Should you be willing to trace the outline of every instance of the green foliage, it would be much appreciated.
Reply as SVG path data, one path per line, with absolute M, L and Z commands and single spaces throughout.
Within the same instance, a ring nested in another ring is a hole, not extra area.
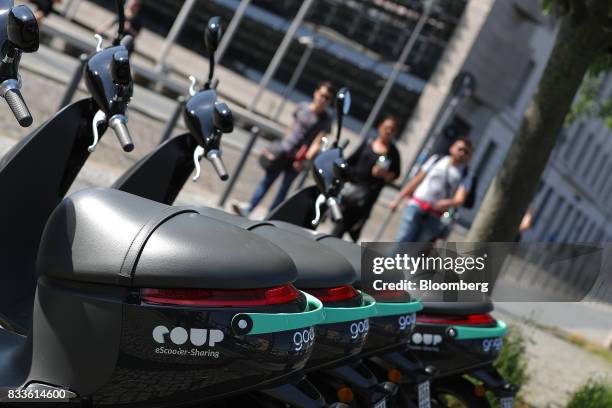
M 569 7 L 569 0 L 542 0 L 542 8 L 545 14 L 553 14 L 555 15 L 564 14 Z
M 612 407 L 612 385 L 603 381 L 596 381 L 591 379 L 584 385 L 574 393 L 567 407 L 568 408 L 591 408 Z
M 589 74 L 585 77 L 578 96 L 574 103 L 570 112 L 566 118 L 566 124 L 569 125 L 581 117 L 599 118 L 605 123 L 607 127 L 612 128 L 612 96 L 603 97 L 601 91 L 605 78 L 604 74 L 595 75 Z
M 529 379 L 527 372 L 526 343 L 526 339 L 518 327 L 510 325 L 508 333 L 504 339 L 504 346 L 499 356 L 494 365 L 499 371 L 502 376 L 508 381 L 519 386 L 526 384 Z
M 605 75 L 612 71 L 612 47 L 609 51 L 601 54 L 592 62 L 586 75 L 577 99 L 573 105 L 571 111 L 566 118 L 567 126 L 580 117 L 600 118 L 605 123 L 607 127 L 612 128 L 612 95 L 606 98 L 602 98 L 600 91 Z M 584 13 L 584 5 L 583 0 L 542 0 L 542 7 L 545 14 L 557 16 L 564 16 L 570 14 L 574 15 Z
M 517 326 L 509 326 L 509 330 L 504 340 L 504 345 L 500 354 L 494 365 L 505 380 L 520 387 L 527 383 L 529 379 L 527 372 L 526 344 L 526 340 L 523 334 Z M 489 403 L 493 408 L 500 408 L 499 402 L 497 398 L 493 393 L 489 391 L 486 396 Z M 515 405 L 517 408 L 523 406 L 519 399 Z

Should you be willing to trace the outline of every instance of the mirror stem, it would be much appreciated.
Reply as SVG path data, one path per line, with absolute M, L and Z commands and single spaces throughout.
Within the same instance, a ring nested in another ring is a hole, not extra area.
M 338 146 L 340 139 L 341 130 L 342 128 L 343 116 L 341 113 L 338 117 L 337 124 L 337 130 L 336 139 L 334 143 L 334 148 L 338 147 Z
M 116 0 L 116 4 L 118 17 L 118 32 L 116 40 L 114 41 L 114 45 L 118 45 L 125 33 L 125 0 Z
M 211 89 L 211 85 L 213 80 L 214 75 L 215 61 L 214 53 L 213 51 L 209 57 L 209 72 L 208 79 L 205 84 L 204 87 L 206 90 Z

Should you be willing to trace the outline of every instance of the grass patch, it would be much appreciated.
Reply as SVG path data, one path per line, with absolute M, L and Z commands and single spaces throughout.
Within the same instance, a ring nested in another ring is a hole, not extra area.
M 595 380 L 591 379 L 573 394 L 566 408 L 593 408 L 612 407 L 612 384 L 599 380 Z
M 527 371 L 526 344 L 526 338 L 520 329 L 516 326 L 509 326 L 508 333 L 504 339 L 504 345 L 500 354 L 494 365 L 505 379 L 509 382 L 521 387 L 528 382 L 529 378 Z
M 500 354 L 494 365 L 504 379 L 511 383 L 521 387 L 529 381 L 529 377 L 527 373 L 526 343 L 527 341 L 523 333 L 517 326 L 509 325 L 507 334 L 504 338 L 504 345 Z M 499 404 L 492 392 L 487 392 L 487 398 L 492 407 L 498 408 Z M 520 395 L 516 397 L 515 408 L 529 408 L 530 406 L 520 399 Z

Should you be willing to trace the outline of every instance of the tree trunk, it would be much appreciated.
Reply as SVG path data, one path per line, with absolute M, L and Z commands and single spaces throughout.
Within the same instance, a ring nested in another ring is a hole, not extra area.
M 492 181 L 468 236 L 469 242 L 512 242 L 517 233 L 519 224 L 535 193 L 541 177 L 561 130 L 566 116 L 588 68 L 596 56 L 604 51 L 606 42 L 610 41 L 607 36 L 602 22 L 609 13 L 608 0 L 592 0 L 587 2 L 586 8 L 580 17 L 572 13 L 565 15 L 561 20 L 554 46 L 535 94 L 524 116 L 518 132 L 498 173 Z

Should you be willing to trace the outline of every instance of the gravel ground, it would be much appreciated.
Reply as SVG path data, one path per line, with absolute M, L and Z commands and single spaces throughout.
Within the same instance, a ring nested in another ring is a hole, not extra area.
M 531 380 L 523 391 L 524 400 L 535 407 L 560 407 L 565 405 L 569 395 L 590 377 L 608 377 L 612 382 L 612 366 L 602 359 L 546 332 L 517 321 L 511 317 L 504 315 L 504 319 L 520 325 L 529 339 L 527 350 Z M 128 154 L 122 151 L 112 134 L 102 139 L 99 147 L 81 171 L 71 191 L 93 186 L 109 186 L 126 169 L 155 146 L 164 128 L 163 123 L 132 110 L 129 125 L 136 147 L 134 151 Z M 63 93 L 64 85 L 48 79 L 23 71 L 23 93 L 34 117 L 33 129 L 40 125 L 54 113 Z M 214 205 L 222 191 L 224 184 L 211 174 L 212 170 L 203 160 L 203 177 L 196 183 L 189 183 L 179 196 L 177 203 L 203 204 Z M 0 136 L 0 154 L 2 154 L 30 130 L 18 127 L 8 108 L 5 106 L 0 109 L 0 127 L 4 130 Z M 246 201 L 263 174 L 255 160 L 251 157 L 231 197 Z M 240 152 L 232 148 L 226 148 L 223 155 L 230 172 L 235 166 Z M 274 195 L 269 194 L 256 215 L 261 215 Z M 377 209 L 376 218 L 382 216 Z M 79 93 L 78 97 L 84 97 L 85 93 Z

